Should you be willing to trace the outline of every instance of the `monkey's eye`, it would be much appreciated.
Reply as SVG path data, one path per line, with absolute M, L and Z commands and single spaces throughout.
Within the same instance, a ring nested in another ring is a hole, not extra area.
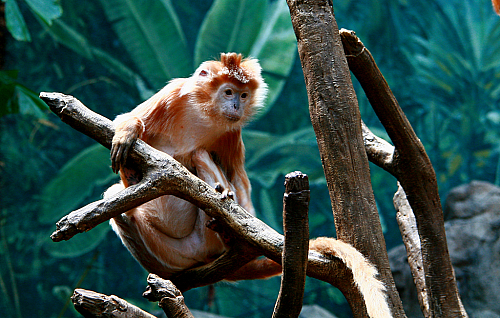
M 241 96 L 242 99 L 244 99 L 248 97 L 248 94 L 246 93 L 242 93 Z
M 199 74 L 201 76 L 207 76 L 208 74 L 209 73 L 205 70 L 201 70 Z
M 233 94 L 232 90 L 228 89 L 226 91 L 225 89 L 225 93 L 227 96 L 231 96 Z

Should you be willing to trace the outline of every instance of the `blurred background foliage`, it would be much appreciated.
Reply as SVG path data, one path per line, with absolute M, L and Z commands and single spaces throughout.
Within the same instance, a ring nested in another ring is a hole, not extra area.
M 314 134 L 309 119 L 307 97 L 286 1 L 278 0 L 201 0 L 185 1 L 163 0 L 137 2 L 121 0 L 58 1 L 54 0 L 4 0 L 1 5 L 5 19 L 0 55 L 0 235 L 0 311 L 8 317 L 78 317 L 67 301 L 74 288 L 80 287 L 117 295 L 153 312 L 158 308 L 141 298 L 147 273 L 134 261 L 106 224 L 63 243 L 52 243 L 48 237 L 61 216 L 100 197 L 105 189 L 119 179 L 110 171 L 108 150 L 62 123 L 37 97 L 40 91 L 56 91 L 74 95 L 92 109 L 110 118 L 131 109 L 158 90 L 170 79 L 190 75 L 201 61 L 218 57 L 219 52 L 235 51 L 258 58 L 271 91 L 265 108 L 245 130 L 244 138 L 247 149 L 247 169 L 253 185 L 253 198 L 259 217 L 280 232 L 284 174 L 298 169 L 309 175 L 311 183 L 310 236 L 335 236 L 332 214 Z M 424 144 L 436 170 L 443 201 L 450 188 L 476 178 L 500 185 L 500 20 L 493 12 L 488 0 L 424 0 L 420 1 L 394 0 L 368 1 L 334 0 L 335 13 L 339 26 L 354 30 L 371 51 L 404 110 Z M 216 285 L 215 289 L 201 288 L 185 293 L 189 307 L 233 317 L 269 317 L 280 285 L 278 277 L 270 280 Z M 372 165 L 372 182 L 389 248 L 401 243 L 391 199 L 396 188 L 395 179 Z M 347 305 L 338 291 L 324 283 L 309 278 L 304 303 L 321 305 L 341 317 L 349 317 Z M 387 136 L 355 81 L 363 119 L 381 138 Z

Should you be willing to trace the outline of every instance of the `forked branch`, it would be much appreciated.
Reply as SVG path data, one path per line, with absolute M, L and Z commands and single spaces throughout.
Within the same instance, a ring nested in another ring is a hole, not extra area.
M 467 317 L 460 300 L 447 245 L 442 211 L 435 172 L 423 145 L 399 105 L 388 84 L 376 64 L 370 52 L 356 36 L 353 31 L 341 30 L 340 33 L 349 67 L 360 83 L 370 103 L 394 144 L 394 148 L 383 146 L 388 150 L 388 154 L 380 156 L 375 151 L 373 156 L 368 152 L 371 161 L 385 169 L 396 177 L 405 191 L 412 210 L 415 215 L 421 243 L 423 264 L 428 294 L 427 298 L 430 303 L 431 316 L 440 317 Z M 368 143 L 369 149 L 374 145 Z
M 248 256 L 264 255 L 280 264 L 283 247 L 283 236 L 278 233 L 257 218 L 253 217 L 232 200 L 223 199 L 222 195 L 207 184 L 192 174 L 170 156 L 151 147 L 139 139 L 131 149 L 129 157 L 135 168 L 141 171 L 143 178 L 138 184 L 129 187 L 110 198 L 97 201 L 71 213 L 60 220 L 52 237 L 54 241 L 67 240 L 79 233 L 90 230 L 97 225 L 152 199 L 168 194 L 180 197 L 203 209 L 207 214 L 217 219 L 228 233 L 239 242 L 250 247 Z M 66 123 L 109 148 L 113 134 L 113 125 L 111 121 L 91 111 L 74 97 L 58 93 L 41 93 L 40 97 L 49 105 L 50 109 Z M 339 258 L 326 257 L 317 252 L 309 251 L 307 270 L 308 275 L 328 282 L 347 293 L 356 294 L 356 289 L 352 283 L 352 273 Z M 175 284 L 182 290 L 213 283 L 218 280 L 224 279 L 224 275 L 212 275 L 212 262 L 210 266 L 192 270 L 190 275 L 202 274 L 195 279 L 176 280 Z M 229 250 L 228 254 L 221 256 L 221 260 L 227 265 L 214 266 L 219 270 L 225 266 L 231 266 L 236 255 L 242 255 L 245 251 Z

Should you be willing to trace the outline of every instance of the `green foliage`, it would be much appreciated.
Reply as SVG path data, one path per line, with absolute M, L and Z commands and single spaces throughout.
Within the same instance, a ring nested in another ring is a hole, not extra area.
M 294 167 L 294 170 L 307 171 L 311 182 L 315 182 L 315 179 L 323 179 L 323 172 L 318 151 L 314 132 L 311 126 L 283 136 L 272 135 L 264 132 L 246 130 L 242 133 L 247 151 L 247 157 L 246 166 L 249 172 L 249 176 L 266 188 L 272 187 L 279 177 L 291 172 L 289 167 Z
M 93 188 L 95 187 L 109 184 L 113 179 L 117 180 L 117 176 L 113 173 L 109 166 L 109 150 L 99 144 L 97 144 L 85 149 L 73 158 L 62 167 L 55 178 L 44 187 L 40 198 L 41 206 L 38 216 L 38 220 L 43 224 L 54 224 L 63 216 L 82 205 L 89 197 L 93 192 Z M 100 164 L 106 162 L 108 164 Z
M 117 176 L 112 172 L 109 166 L 109 150 L 98 144 L 85 149 L 63 166 L 57 175 L 43 190 L 40 197 L 41 204 L 41 208 L 38 215 L 38 219 L 41 224 L 55 224 L 60 218 L 91 200 L 96 200 L 94 193 L 94 188 L 98 187 L 100 189 L 103 185 L 107 185 L 113 180 L 117 180 Z M 80 256 L 92 250 L 99 245 L 104 238 L 110 227 L 106 224 L 102 224 L 88 232 L 80 234 L 68 241 L 58 244 L 54 244 L 49 238 L 48 234 L 44 233 L 42 241 L 44 249 L 53 257 L 60 258 L 68 258 Z M 108 164 L 101 164 L 108 161 Z
M 31 41 L 31 37 L 23 17 L 17 4 L 17 0 L 7 0 L 5 4 L 5 12 L 6 24 L 8 29 L 12 35 L 16 40 L 25 41 Z
M 84 255 L 98 247 L 102 242 L 104 240 L 110 229 L 109 223 L 105 222 L 92 229 L 91 231 L 82 233 L 74 237 L 70 240 L 61 242 L 54 244 L 49 237 L 50 233 L 42 233 L 44 234 L 39 238 L 43 245 L 44 251 L 54 258 L 75 258 Z
M 39 99 L 37 94 L 16 81 L 18 72 L 16 71 L 0 71 L 0 117 L 9 114 L 15 114 L 32 115 L 38 118 L 44 118 L 45 114 L 44 111 L 48 109 L 47 105 Z
M 261 0 L 254 1 L 246 0 L 241 1 L 223 0 L 216 0 L 207 14 L 201 27 L 195 49 L 195 65 L 198 65 L 204 61 L 218 58 L 218 52 L 239 52 L 248 57 L 251 48 L 257 36 L 263 21 L 265 10 L 267 7 L 267 0 Z M 253 19 L 246 19 L 249 15 Z
M 189 75 L 191 70 L 190 58 L 185 37 L 176 14 L 170 0 L 140 2 L 119 0 L 101 0 L 106 14 L 116 33 L 135 63 L 140 72 L 152 87 L 158 88 L 164 85 L 167 80 L 177 77 L 185 77 Z
M 18 5 L 18 0 L 4 0 L 5 4 L 5 14 L 6 24 L 9 31 L 16 40 L 23 41 L 31 41 L 31 36 L 24 18 Z M 57 0 L 26 0 L 26 2 L 33 13 L 47 24 L 51 24 L 56 19 L 60 17 L 62 13 L 62 9 Z
M 438 173 L 439 181 L 444 184 L 455 184 L 477 178 L 494 181 L 499 179 L 496 169 L 500 146 L 500 129 L 499 114 L 500 91 L 498 83 L 500 79 L 500 21 L 490 8 L 478 2 L 465 2 L 459 6 L 436 5 L 432 13 L 421 17 L 421 24 L 426 26 L 411 37 L 413 46 L 412 51 L 406 51 L 408 59 L 415 71 L 413 84 L 410 89 L 414 94 L 414 101 L 420 105 L 416 127 L 430 153 Z

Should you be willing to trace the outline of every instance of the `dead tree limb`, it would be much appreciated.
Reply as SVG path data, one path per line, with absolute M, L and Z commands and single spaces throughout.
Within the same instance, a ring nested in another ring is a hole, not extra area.
M 307 88 L 311 118 L 316 135 L 330 195 L 338 238 L 351 244 L 368 258 L 379 269 L 380 277 L 387 287 L 388 300 L 395 317 L 404 317 L 404 311 L 390 270 L 386 247 L 371 185 L 368 161 L 362 139 L 360 113 L 334 15 L 331 0 L 307 0 L 303 1 L 287 0 L 291 15 L 293 27 L 298 41 L 298 49 Z M 355 303 L 353 310 L 355 317 L 366 317 L 367 313 L 362 306 L 362 298 Z
M 340 32 L 350 69 L 359 81 L 376 114 L 385 128 L 395 147 L 392 158 L 391 172 L 401 183 L 416 218 L 421 243 L 424 271 L 432 317 L 468 317 L 461 303 L 448 250 L 444 226 L 444 221 L 435 172 L 422 144 L 413 129 L 376 64 L 371 54 L 352 31 L 345 30 Z
M 231 236 L 258 251 L 258 253 L 280 263 L 283 247 L 283 236 L 258 219 L 249 214 L 232 200 L 223 199 L 222 195 L 207 184 L 192 174 L 170 156 L 153 148 L 138 140 L 131 149 L 129 157 L 135 168 L 142 172 L 143 178 L 138 184 L 127 188 L 111 198 L 97 201 L 71 213 L 60 220 L 52 237 L 54 241 L 66 240 L 79 233 L 89 230 L 97 225 L 145 202 L 166 194 L 176 195 L 194 204 L 219 221 Z M 74 97 L 58 93 L 41 93 L 39 97 L 46 102 L 52 111 L 68 124 L 109 148 L 113 134 L 113 126 L 111 121 L 91 111 Z M 325 281 L 340 289 L 346 295 L 356 295 L 362 299 L 357 288 L 353 284 L 352 273 L 338 257 L 331 258 L 314 251 L 309 251 L 307 270 L 309 276 Z M 200 278 L 209 277 L 208 282 L 196 281 L 194 286 L 185 283 L 182 290 L 213 283 L 215 278 L 208 272 L 211 266 L 204 266 Z M 197 269 L 193 269 L 192 274 L 199 273 Z M 217 280 L 225 279 L 222 274 Z M 235 257 L 230 255 L 225 257 Z
M 272 318 L 289 318 L 298 317 L 301 312 L 306 278 L 307 260 L 309 245 L 308 209 L 310 196 L 308 177 L 300 172 L 294 172 L 286 175 L 285 180 L 285 192 L 283 201 L 284 246 L 282 259 L 283 271 L 280 290 L 273 314 Z
M 156 317 L 114 295 L 109 296 L 92 291 L 83 289 L 76 289 L 71 299 L 72 299 L 75 308 L 79 313 L 85 317 L 104 318 L 156 318 Z
M 397 213 L 396 217 L 407 253 L 408 261 L 417 290 L 417 294 L 421 309 L 425 318 L 430 317 L 430 313 L 425 276 L 423 272 L 422 255 L 420 240 L 418 233 L 415 216 L 407 200 L 406 195 L 398 182 L 398 190 L 394 196 L 393 202 Z M 393 157 L 395 148 L 386 141 L 374 135 L 364 123 L 362 123 L 363 131 L 363 137 L 367 154 L 370 161 L 388 171 L 394 171 Z
M 173 283 L 169 280 L 165 280 L 154 274 L 149 274 L 147 279 L 148 285 L 146 290 L 143 294 L 144 297 L 151 301 L 156 301 L 163 310 L 168 318 L 195 318 L 185 304 L 183 295 L 181 293 Z
M 430 305 L 428 297 L 427 288 L 425 281 L 425 275 L 423 269 L 422 253 L 420 239 L 418 235 L 416 220 L 413 212 L 407 200 L 405 192 L 398 182 L 398 190 L 394 196 L 394 205 L 397 212 L 396 217 L 406 249 L 410 268 L 417 291 L 417 295 L 422 312 L 425 318 L 432 317 L 430 311 Z

